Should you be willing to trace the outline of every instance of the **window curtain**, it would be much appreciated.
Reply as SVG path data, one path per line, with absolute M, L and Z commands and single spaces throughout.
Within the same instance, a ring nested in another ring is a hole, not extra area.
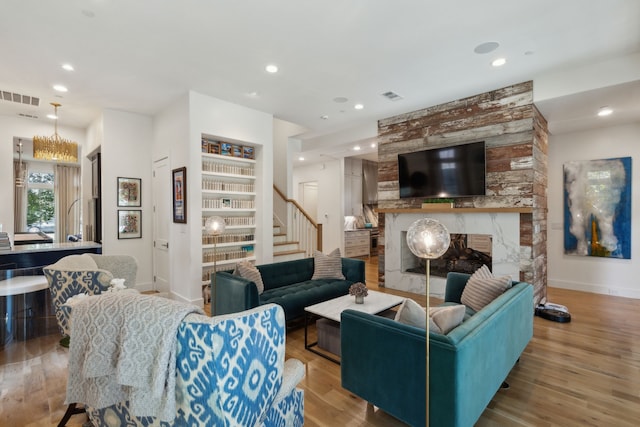
M 16 179 L 19 178 L 21 171 L 20 165 L 18 160 L 14 160 L 14 179 L 13 183 L 14 189 L 14 232 L 26 232 L 27 230 L 26 218 L 27 200 L 27 184 L 25 181 L 22 187 L 18 187 L 16 184 Z M 26 168 L 26 164 L 23 162 L 22 169 Z M 23 178 L 26 174 L 22 171 Z
M 56 212 L 56 242 L 63 242 L 67 240 L 67 235 L 80 234 L 81 202 L 80 183 L 81 179 L 79 166 L 65 165 L 55 165 L 54 170 L 55 208 Z

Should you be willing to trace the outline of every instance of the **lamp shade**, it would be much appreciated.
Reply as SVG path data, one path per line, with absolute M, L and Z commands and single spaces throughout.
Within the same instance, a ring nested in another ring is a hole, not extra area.
M 437 220 L 430 218 L 426 218 L 415 221 L 407 230 L 406 239 L 407 244 L 412 253 L 419 258 L 434 259 L 439 257 L 445 253 L 449 247 L 450 243 L 450 237 L 449 232 L 445 226 Z
M 204 233 L 210 235 L 217 236 L 223 234 L 225 230 L 226 224 L 224 218 L 217 216 L 211 216 L 206 219 L 204 227 Z

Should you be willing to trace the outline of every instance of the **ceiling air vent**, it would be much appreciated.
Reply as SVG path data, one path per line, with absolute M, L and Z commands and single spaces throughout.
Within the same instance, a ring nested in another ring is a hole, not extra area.
M 2 100 L 14 102 L 29 105 L 38 107 L 40 99 L 37 97 L 29 96 L 2 90 L 0 91 Z
M 384 93 L 381 95 L 392 101 L 396 101 L 404 98 L 400 95 L 392 91 L 389 91 Z
M 38 117 L 37 115 L 22 113 L 18 113 L 18 116 L 25 117 L 25 118 L 38 119 Z

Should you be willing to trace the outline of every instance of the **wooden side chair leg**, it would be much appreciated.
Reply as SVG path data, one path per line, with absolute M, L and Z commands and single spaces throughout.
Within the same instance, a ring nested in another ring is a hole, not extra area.
M 67 421 L 71 418 L 72 415 L 81 414 L 86 412 L 84 407 L 79 408 L 76 403 L 72 403 L 70 404 L 69 404 L 67 409 L 63 417 L 60 422 L 59 421 L 58 427 L 62 427 L 66 426 Z

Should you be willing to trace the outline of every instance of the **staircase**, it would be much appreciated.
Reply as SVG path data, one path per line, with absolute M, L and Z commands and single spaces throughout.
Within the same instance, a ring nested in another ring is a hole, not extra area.
M 322 225 L 315 222 L 294 199 L 287 198 L 274 184 L 274 205 L 279 202 L 282 208 L 286 210 L 286 214 L 281 215 L 284 221 L 280 220 L 276 214 L 274 208 L 273 225 L 273 256 L 274 262 L 279 262 L 300 259 L 313 256 L 315 250 L 322 251 Z
M 287 232 L 283 232 L 282 227 L 278 225 L 273 225 L 273 256 L 274 262 L 279 262 L 300 259 L 305 258 L 306 255 L 304 250 L 300 249 L 300 245 L 298 241 L 287 241 Z

